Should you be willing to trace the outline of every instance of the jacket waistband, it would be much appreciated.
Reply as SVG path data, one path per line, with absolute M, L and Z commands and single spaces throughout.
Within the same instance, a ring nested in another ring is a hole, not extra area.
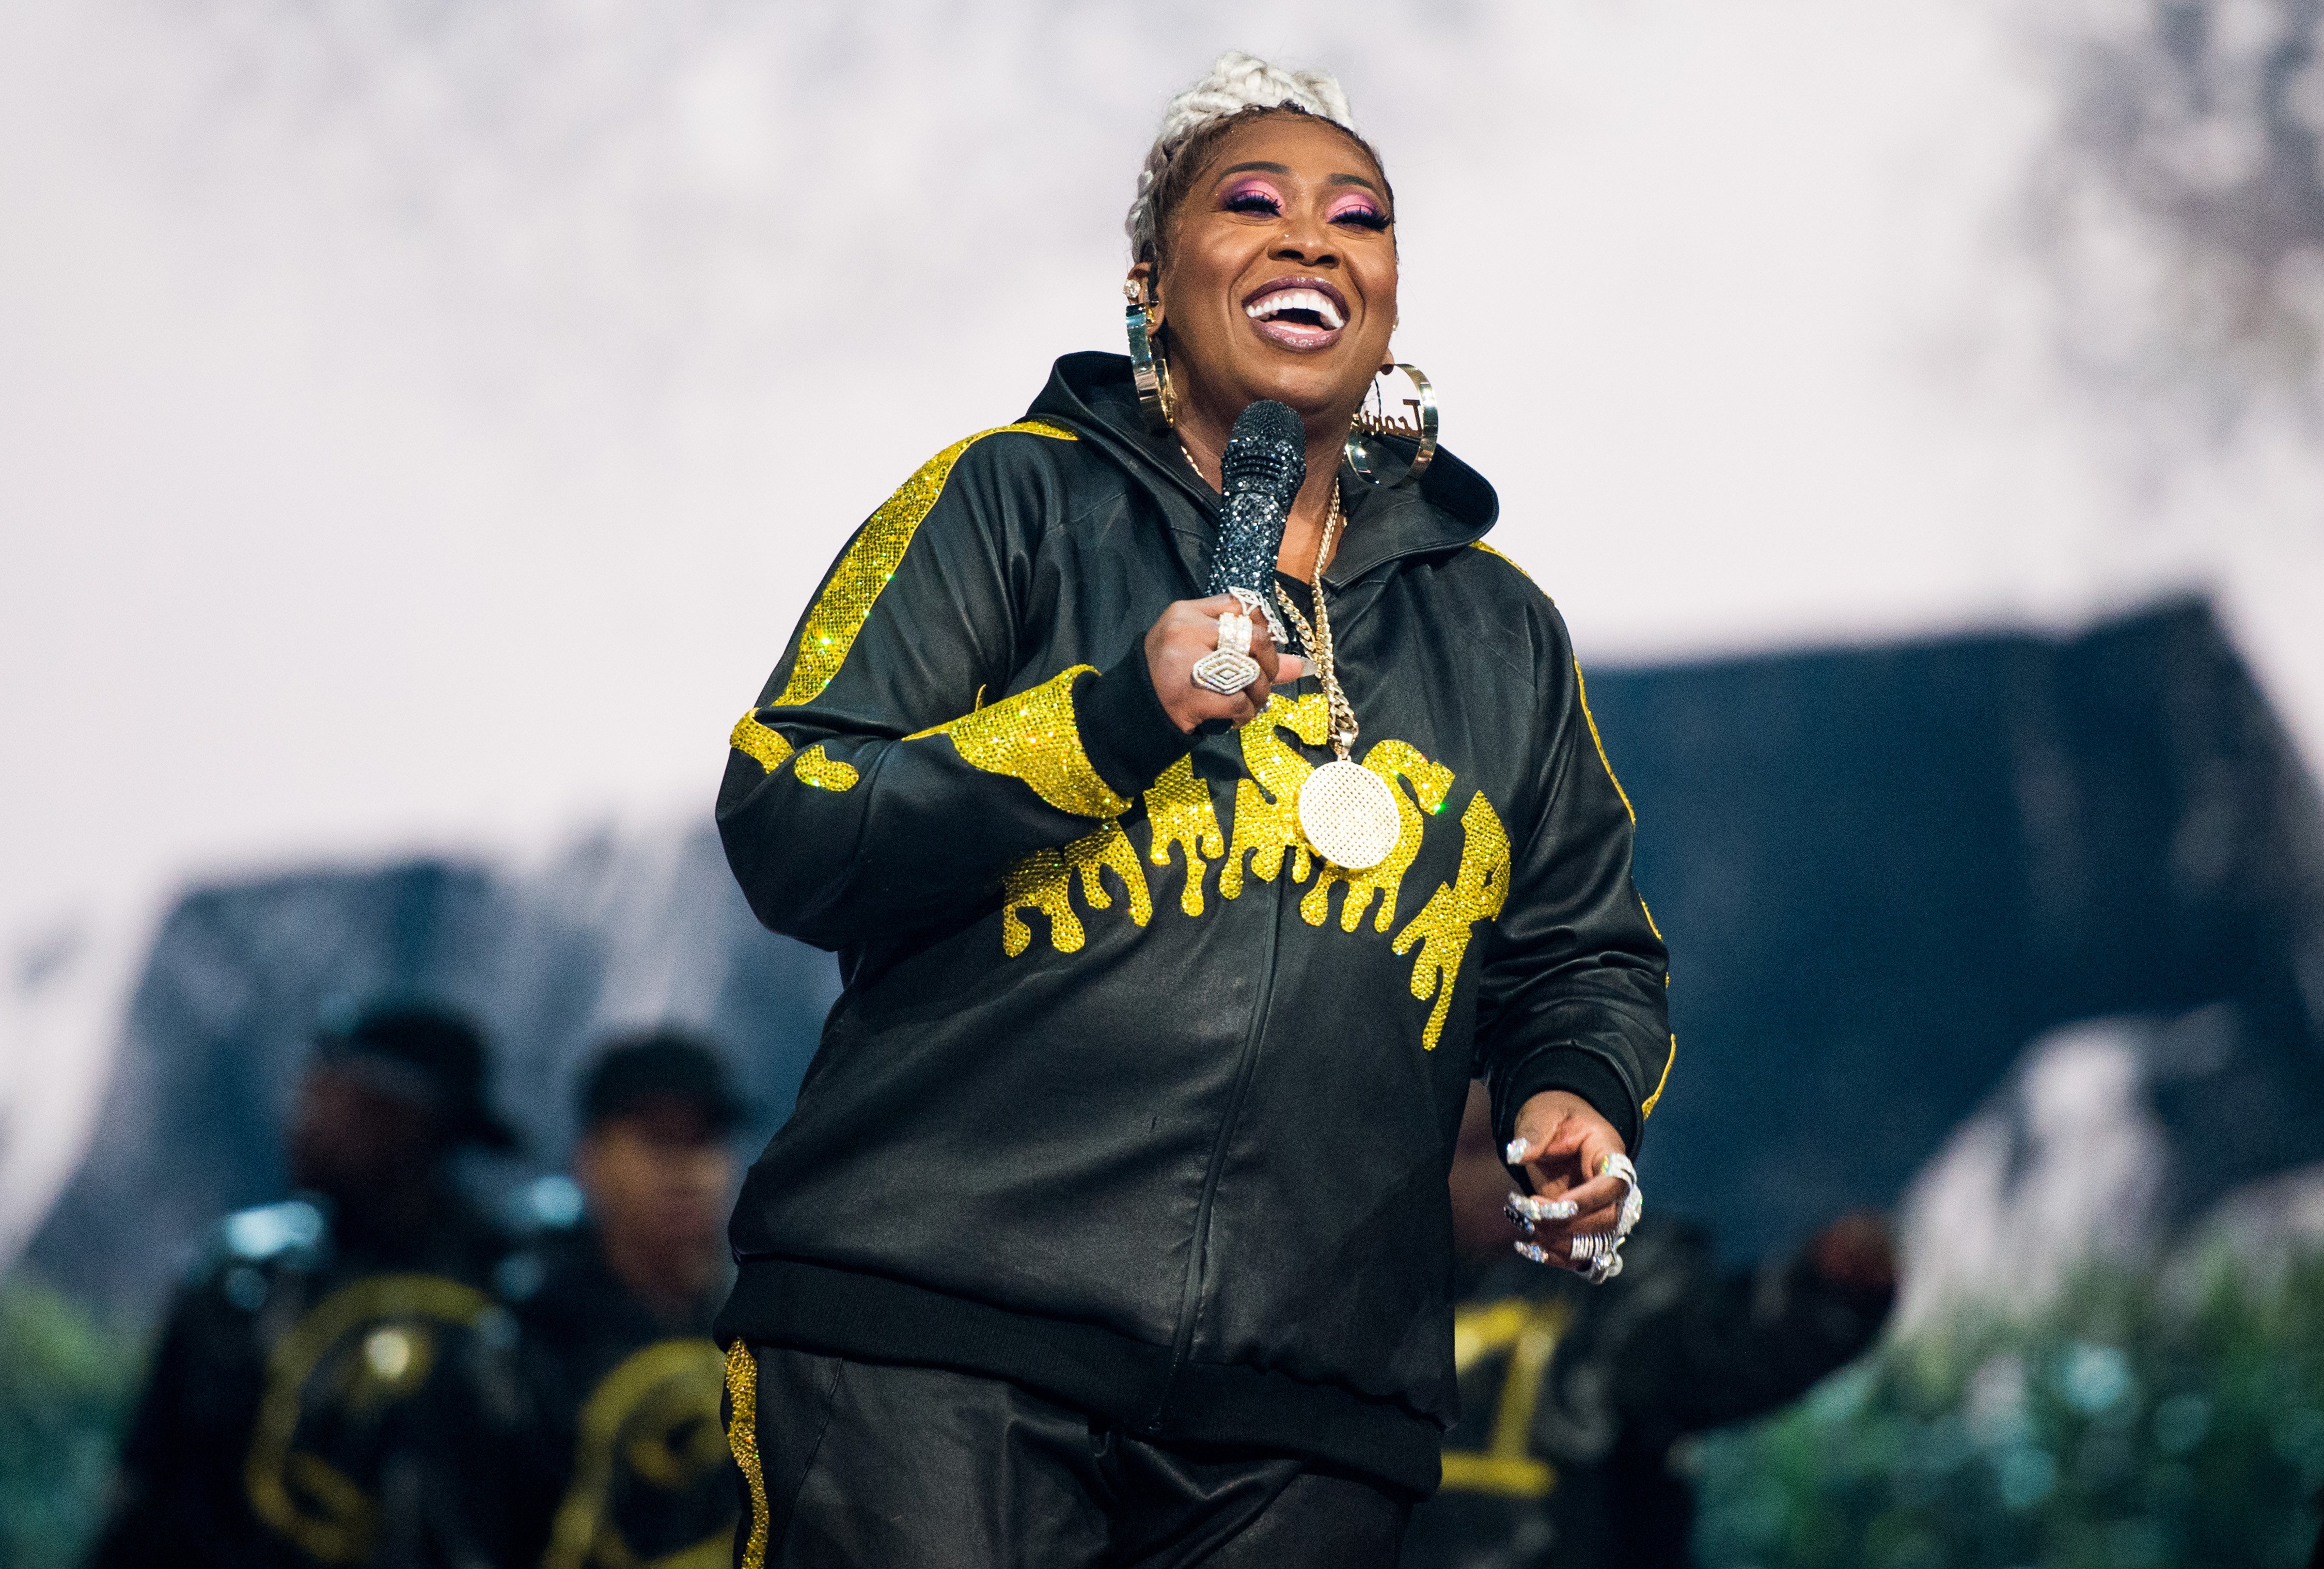
M 723 1346 L 739 1340 L 865 1361 L 931 1366 L 1005 1380 L 1118 1423 L 1148 1442 L 1219 1444 L 1299 1455 L 1360 1472 L 1418 1498 L 1434 1492 L 1440 1475 L 1441 1429 L 1397 1403 L 1364 1397 L 1335 1386 L 1307 1383 L 1271 1371 L 1229 1364 L 1186 1362 L 1172 1372 L 1170 1351 L 1096 1325 L 1019 1313 L 881 1276 L 796 1259 L 747 1259 L 713 1333 Z

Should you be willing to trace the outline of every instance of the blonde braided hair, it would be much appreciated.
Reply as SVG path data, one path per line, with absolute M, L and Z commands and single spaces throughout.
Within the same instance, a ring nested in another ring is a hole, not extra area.
M 1347 96 L 1335 78 L 1320 70 L 1290 72 L 1238 51 L 1221 53 L 1204 76 L 1170 101 L 1138 178 L 1137 192 L 1125 223 L 1134 261 L 1158 262 L 1163 226 L 1203 162 L 1203 155 L 1235 120 L 1272 111 L 1306 114 L 1326 120 L 1344 131 L 1378 167 L 1380 160 L 1356 128 Z

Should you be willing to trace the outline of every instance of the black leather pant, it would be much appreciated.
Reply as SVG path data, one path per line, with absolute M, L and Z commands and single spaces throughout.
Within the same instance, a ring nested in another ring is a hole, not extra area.
M 872 1364 L 764 1346 L 756 1348 L 757 1465 L 742 1452 L 747 1514 L 738 1536 L 736 1563 L 744 1569 L 1393 1569 L 1409 1505 L 1382 1486 L 1288 1457 L 1154 1444 L 1004 1381 L 932 1369 Z

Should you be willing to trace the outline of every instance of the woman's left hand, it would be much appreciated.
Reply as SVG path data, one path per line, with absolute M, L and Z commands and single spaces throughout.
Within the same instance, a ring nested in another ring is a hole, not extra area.
M 1516 1138 L 1505 1154 L 1508 1165 L 1518 1169 L 1533 1189 L 1529 1201 L 1518 1204 L 1531 1218 L 1534 1230 L 1526 1240 L 1542 1252 L 1539 1260 L 1582 1273 L 1589 1267 L 1572 1258 L 1572 1238 L 1615 1232 L 1628 1185 L 1620 1177 L 1599 1174 L 1608 1157 L 1627 1155 L 1625 1141 L 1602 1115 L 1578 1095 L 1563 1091 L 1546 1091 L 1527 1099 L 1516 1120 Z

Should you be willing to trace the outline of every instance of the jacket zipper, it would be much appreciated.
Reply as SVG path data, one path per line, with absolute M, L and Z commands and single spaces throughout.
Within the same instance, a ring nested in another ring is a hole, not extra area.
M 1272 909 L 1266 964 L 1252 1027 L 1244 1042 L 1230 1101 L 1206 1169 L 1190 1245 L 1190 1254 L 1168 1370 L 1146 1426 L 1150 1431 L 1159 1428 L 1179 1373 L 1188 1358 L 1199 1315 L 1201 1292 L 1206 1271 L 1209 1226 L 1228 1146 L 1239 1121 L 1271 1010 L 1290 866 L 1287 860 L 1273 886 L 1276 902 Z M 1139 449 L 1139 457 L 1156 463 L 1165 482 L 1198 503 L 1204 516 L 1215 520 L 1219 503 L 1205 488 L 1196 489 L 1184 474 Z M 1360 578 L 1390 561 L 1445 548 L 1434 543 L 1400 550 L 1366 567 Z M 1329 582 L 1328 578 L 1312 590 L 1320 595 Z M 1162 509 L 1165 527 L 1170 527 L 1167 507 Z
M 1276 900 L 1271 911 L 1265 966 L 1252 1025 L 1243 1045 L 1230 1100 L 1210 1158 L 1193 1231 L 1189 1260 L 1169 1368 L 1147 1426 L 1151 1431 L 1160 1426 L 1179 1372 L 1188 1358 L 1199 1315 L 1201 1292 L 1206 1273 L 1209 1227 L 1228 1147 L 1240 1121 L 1261 1043 L 1268 1029 L 1279 952 L 1285 891 L 1288 884 L 1290 866 L 1288 859 L 1271 886 Z

